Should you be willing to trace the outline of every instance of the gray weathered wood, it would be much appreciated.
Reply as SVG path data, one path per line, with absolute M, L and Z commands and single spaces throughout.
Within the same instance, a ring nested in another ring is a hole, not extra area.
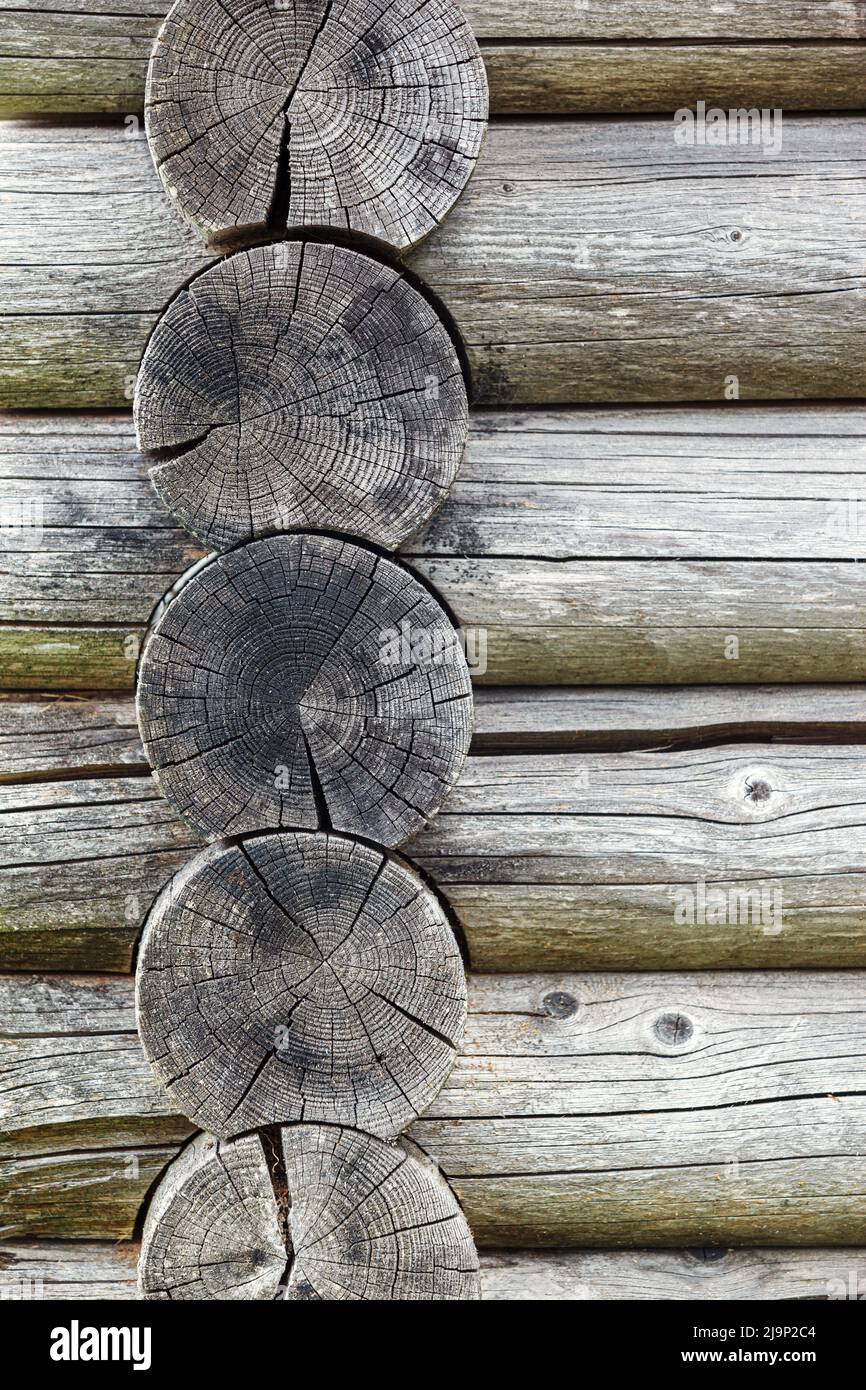
M 402 1144 L 390 1145 L 352 1129 L 304 1124 L 224 1143 L 200 1134 L 169 1168 L 156 1190 L 144 1226 L 141 1256 L 141 1290 L 146 1299 L 258 1299 L 294 1301 L 459 1301 L 479 1298 L 478 1259 L 465 1218 L 442 1176 Z
M 0 782 L 23 780 L 53 780 L 74 775 L 82 779 L 146 772 L 148 767 L 140 740 L 133 699 L 127 698 L 40 698 L 30 701 L 18 701 L 8 697 L 0 699 Z
M 474 622 L 487 632 L 469 636 L 475 680 L 544 681 L 693 681 L 792 680 L 862 678 L 858 636 L 847 652 L 844 627 L 861 625 L 856 607 L 847 615 L 842 605 L 860 581 L 849 566 L 765 565 L 770 559 L 858 559 L 866 537 L 863 406 L 558 411 L 550 413 L 477 412 L 472 418 L 467 459 L 453 492 L 429 526 L 402 549 L 410 563 L 435 564 L 444 598 L 459 611 L 477 599 Z M 165 589 L 205 550 L 184 537 L 153 495 L 123 416 L 38 416 L 0 422 L 0 494 L 9 523 L 0 575 L 0 596 L 18 626 L 0 631 L 1 683 L 8 688 L 130 689 L 142 626 Z M 707 592 L 712 619 L 735 624 L 719 633 L 671 627 L 667 590 L 680 584 Z M 690 568 L 622 564 L 622 560 L 694 559 Z M 598 632 L 592 613 L 609 612 L 617 630 Z M 725 659 L 726 638 L 741 635 L 738 659 Z M 779 637 L 766 629 L 776 602 L 781 604 Z M 80 624 L 139 624 L 138 631 Z M 819 642 L 803 620 L 826 627 Z M 575 593 L 588 595 L 586 612 L 574 605 Z M 747 571 L 729 560 L 754 562 Z M 729 612 L 737 594 L 739 617 Z
M 135 415 L 139 444 L 151 460 L 151 479 L 170 510 L 186 528 L 218 550 L 273 531 L 308 527 L 344 531 L 392 549 L 420 527 L 442 502 L 456 475 L 467 435 L 467 399 L 458 355 L 445 327 L 423 296 L 400 273 L 350 249 L 301 241 L 286 241 L 232 256 L 198 278 L 171 302 L 149 341 L 137 379 Z
M 621 0 L 594 0 L 589 6 L 569 0 L 547 0 L 542 8 L 525 0 L 464 0 L 461 8 L 475 34 L 482 39 L 552 38 L 580 40 L 602 38 L 649 39 L 692 38 L 713 39 L 866 38 L 866 25 L 860 0 L 834 0 L 828 4 L 817 4 L 812 0 L 765 0 L 758 6 L 751 0 L 681 0 L 673 7 L 665 0 L 634 0 L 625 6 Z M 150 0 L 146 7 L 133 0 L 33 0 L 26 13 L 30 22 L 15 28 L 15 18 L 21 15 L 20 0 L 0 0 L 0 13 L 9 14 L 9 42 L 15 51 L 29 51 L 29 29 L 43 24 L 48 35 L 64 16 L 78 19 L 71 31 L 80 30 L 88 44 L 92 32 L 118 34 L 121 45 L 139 32 L 144 20 L 149 20 L 148 39 L 169 9 L 171 0 Z
M 864 120 L 860 117 L 792 117 L 785 120 L 781 149 L 751 144 L 691 147 L 676 144 L 671 120 L 507 123 L 492 129 L 474 177 L 455 211 L 409 262 L 450 309 L 465 340 L 479 404 L 732 399 L 866 396 L 863 314 L 866 244 L 860 207 L 864 183 Z M 21 247 L 5 273 L 1 405 L 44 408 L 124 405 L 148 335 L 169 297 L 204 263 L 193 233 L 171 214 L 143 142 L 102 126 L 55 129 L 10 126 L 4 132 L 0 153 L 7 172 L 0 235 Z
M 580 1251 L 487 1250 L 480 1253 L 481 1298 L 489 1301 L 714 1300 L 860 1300 L 866 1279 L 866 1252 L 854 1249 L 713 1249 L 690 1250 Z M 138 1297 L 136 1272 L 140 1248 L 137 1243 L 63 1242 L 36 1240 L 0 1244 L 0 1281 L 6 1298 L 129 1300 Z
M 402 545 L 404 556 L 506 556 L 561 559 L 582 557 L 764 559 L 817 558 L 862 559 L 866 550 L 866 410 L 860 403 L 820 405 L 598 409 L 525 412 L 477 411 L 470 416 L 467 453 L 453 487 L 430 524 Z M 172 580 L 205 551 L 181 532 L 153 492 L 127 416 L 82 413 L 0 416 L 0 502 L 4 515 L 2 601 L 27 621 L 143 619 Z M 74 588 L 75 574 L 87 579 L 87 590 Z M 355 515 L 351 529 L 360 535 L 364 519 Z
M 264 1147 L 257 1134 L 226 1143 L 200 1134 L 174 1161 L 160 1181 L 147 1208 L 142 1238 L 140 1288 L 143 1299 L 209 1299 L 273 1300 L 286 1268 L 287 1250 Z
M 866 1278 L 866 1252 L 850 1249 L 796 1250 L 792 1249 L 744 1250 L 715 1248 L 681 1251 L 485 1251 L 481 1258 L 482 1298 L 492 1301 L 691 1301 L 860 1300 Z
M 494 113 L 576 111 L 674 110 L 702 98 L 725 105 L 822 110 L 862 105 L 862 48 L 842 41 L 866 38 L 866 22 L 856 0 L 834 0 L 833 5 L 785 0 L 758 6 L 751 0 L 712 4 L 691 0 L 671 6 L 662 0 L 624 5 L 618 0 L 576 6 L 568 0 L 549 0 L 540 8 L 521 0 L 500 0 L 496 3 L 462 5 L 480 38 Z M 24 12 L 4 1 L 0 62 L 0 115 L 7 117 L 108 113 L 128 115 L 142 111 L 148 60 L 162 18 L 169 6 L 164 1 L 137 7 L 129 0 L 95 4 L 41 4 Z
M 400 566 L 370 550 L 332 538 L 300 533 L 256 541 L 218 558 L 191 576 L 159 617 L 149 635 L 138 670 L 137 707 L 144 746 L 162 792 L 193 825 L 213 836 L 282 828 L 336 829 L 394 846 L 411 836 L 435 813 L 458 775 L 472 736 L 472 694 L 466 661 L 448 618 L 431 594 Z
M 148 140 L 166 191 L 187 218 L 214 242 L 244 233 L 273 234 L 292 226 L 334 226 L 368 235 L 401 249 L 420 241 L 442 220 L 470 177 L 485 133 L 488 105 L 485 72 L 474 35 L 453 0 L 345 0 L 287 0 L 277 7 L 264 0 L 235 0 L 230 9 L 216 0 L 176 0 L 156 40 L 148 71 L 145 109 Z
M 137 957 L 137 1018 L 145 1053 L 175 1106 L 203 1129 L 225 1138 L 267 1125 L 302 1121 L 345 1125 L 387 1138 L 397 1134 L 435 1098 L 451 1068 L 462 1037 L 466 1010 L 465 978 L 457 941 L 434 895 L 407 866 L 364 845 L 331 835 L 284 834 L 252 837 L 235 846 L 215 846 L 194 859 L 166 886 L 149 914 Z
M 864 567 L 831 561 L 715 561 L 547 560 L 491 557 L 439 558 L 413 557 L 412 566 L 450 609 L 462 634 L 474 681 L 489 685 L 726 685 L 846 683 L 866 680 L 866 647 L 863 642 Z M 87 626 L 65 621 L 54 608 L 54 622 L 17 620 L 0 628 L 0 690 L 118 692 L 131 690 L 145 629 L 143 620 L 129 626 Z M 88 585 L 70 576 L 62 581 L 59 607 L 82 600 Z
M 478 1244 L 615 1247 L 657 1245 L 864 1245 L 866 1237 L 863 1203 L 866 1027 L 863 972 L 827 971 L 806 973 L 471 976 L 467 1036 L 455 1069 L 428 1115 L 414 1124 L 408 1137 L 439 1163 L 460 1200 Z M 6 1200 L 3 1235 L 129 1236 L 143 1192 L 131 1175 L 135 1159 L 152 1174 L 157 1149 L 176 1144 L 181 1120 L 172 1116 L 141 1052 L 87 1035 L 90 981 L 82 981 L 82 1018 L 70 1017 L 68 977 L 62 1013 L 50 1007 L 42 1025 L 34 1012 L 28 1036 L 13 1038 L 4 1048 L 9 1091 L 3 1145 Z M 115 1008 L 124 1002 L 132 1026 L 132 983 L 114 980 Z M 10 995 L 29 992 L 28 980 L 4 981 L 4 1020 Z
M 714 742 L 770 741 L 853 744 L 866 742 L 866 705 L 859 685 L 771 687 L 563 688 L 528 687 L 480 688 L 476 691 L 472 751 L 522 753 L 560 751 L 611 752 L 639 749 L 691 747 Z M 139 737 L 133 699 L 126 697 L 45 696 L 21 699 L 8 695 L 0 697 L 0 783 L 112 777 L 146 773 L 149 767 Z
M 457 914 L 475 968 L 512 971 L 551 968 L 616 969 L 863 966 L 866 962 L 863 863 L 866 847 L 860 807 L 865 770 L 863 746 L 748 744 L 721 747 L 524 757 L 470 756 L 455 790 L 430 828 L 411 844 L 412 860 L 432 876 Z M 10 786 L 0 792 L 4 903 L 0 918 L 0 958 L 8 969 L 128 969 L 136 935 L 155 895 L 200 842 L 142 777 Z

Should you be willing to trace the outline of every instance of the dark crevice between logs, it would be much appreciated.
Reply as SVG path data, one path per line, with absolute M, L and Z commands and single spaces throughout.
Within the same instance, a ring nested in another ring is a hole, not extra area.
M 286 1266 L 272 1301 L 284 1301 L 290 1284 L 295 1258 L 291 1235 L 290 1215 L 292 1206 L 279 1126 L 270 1126 L 258 1131 L 264 1153 L 265 1161 L 277 1208 L 277 1219 L 286 1252 Z

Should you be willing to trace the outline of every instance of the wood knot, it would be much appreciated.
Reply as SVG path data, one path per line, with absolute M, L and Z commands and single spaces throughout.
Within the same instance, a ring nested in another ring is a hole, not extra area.
M 542 1001 L 544 1012 L 550 1017 L 558 1019 L 565 1019 L 573 1017 L 578 1011 L 579 1006 L 576 998 L 569 993 L 562 991 L 554 991 L 545 995 Z
M 661 1015 L 655 1022 L 653 1030 L 656 1037 L 667 1046 L 676 1047 L 685 1045 L 692 1038 L 694 1030 L 692 1022 L 679 1012 L 669 1012 Z
M 745 794 L 747 799 L 758 805 L 769 800 L 772 794 L 772 789 L 768 783 L 762 778 L 747 778 L 745 784 Z

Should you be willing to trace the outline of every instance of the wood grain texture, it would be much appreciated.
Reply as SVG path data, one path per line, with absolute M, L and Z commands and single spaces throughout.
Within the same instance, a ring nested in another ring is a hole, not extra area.
M 558 559 L 802 559 L 861 559 L 866 548 L 865 409 L 855 403 L 822 405 L 566 410 L 551 412 L 476 411 L 470 416 L 467 452 L 454 486 L 430 524 L 404 544 L 403 556 Z M 0 591 L 5 616 L 36 624 L 145 622 L 164 592 L 207 550 L 181 530 L 155 495 L 127 415 L 29 414 L 0 417 L 0 513 L 3 523 Z M 351 529 L 358 534 L 364 517 L 354 516 Z
M 863 862 L 866 845 L 862 820 L 863 746 L 748 744 L 721 747 L 524 757 L 471 756 L 453 795 L 429 829 L 411 844 L 412 859 L 436 884 L 457 915 L 474 968 L 499 971 L 585 968 L 608 969 L 854 967 L 866 965 Z M 128 970 L 141 924 L 155 896 L 200 842 L 172 812 L 146 777 L 10 785 L 0 790 L 4 904 L 0 917 L 0 959 L 6 969 Z
M 852 1248 L 741 1250 L 716 1248 L 679 1251 L 573 1251 L 487 1250 L 480 1253 L 481 1298 L 488 1301 L 727 1300 L 843 1300 L 859 1298 L 866 1275 L 866 1253 Z M 6 1298 L 131 1300 L 138 1297 L 136 1272 L 140 1249 L 136 1242 L 59 1242 L 36 1240 L 0 1244 L 0 1280 Z
M 278 828 L 332 829 L 363 836 L 391 848 L 415 833 L 435 814 L 457 777 L 471 741 L 472 699 L 469 670 L 452 625 L 434 597 L 403 568 L 372 550 L 321 535 L 298 533 L 259 540 L 219 557 L 187 579 L 150 631 L 138 670 L 137 708 L 144 747 L 162 792 L 190 823 L 211 837 Z
M 475 692 L 475 726 L 471 750 L 486 753 L 589 752 L 689 748 L 716 743 L 742 741 L 856 744 L 866 742 L 866 706 L 859 685 L 771 687 L 563 688 L 530 687 L 480 688 Z M 45 696 L 21 699 L 0 695 L 0 783 L 50 781 L 147 774 L 148 766 L 139 736 L 133 700 L 129 697 Z
M 486 127 L 488 106 L 485 73 L 474 36 L 454 0 L 323 0 L 287 0 L 277 8 L 264 0 L 237 0 L 230 9 L 214 0 L 176 0 L 157 38 L 148 70 L 145 109 L 148 140 L 165 189 L 186 217 L 214 242 L 243 231 L 273 234 L 292 226 L 333 226 L 365 234 L 401 249 L 420 241 L 443 219 L 472 173 Z
M 588 38 L 663 39 L 677 38 L 740 39 L 853 39 L 866 37 L 866 23 L 859 0 L 833 0 L 826 4 L 815 4 L 813 0 L 766 0 L 758 7 L 753 0 L 679 0 L 675 7 L 662 0 L 636 0 L 624 6 L 621 0 L 593 0 L 591 6 L 569 0 L 550 0 L 542 7 L 527 4 L 527 0 L 467 0 L 460 6 L 476 36 L 483 39 L 547 38 L 583 40 Z M 135 0 L 31 0 L 27 25 L 11 30 L 16 47 L 28 45 L 30 24 L 55 25 L 58 16 L 80 17 L 79 24 L 94 23 L 99 32 L 109 32 L 115 27 L 126 39 L 146 17 L 151 21 L 149 32 L 153 34 L 170 7 L 170 0 L 151 0 L 146 7 L 137 5 Z M 1 0 L 0 13 L 20 14 L 20 0 Z
M 427 521 L 444 499 L 457 472 L 467 435 L 467 399 L 459 358 L 447 331 L 428 301 L 399 273 L 353 251 L 331 245 L 286 241 L 232 256 L 192 282 L 170 304 L 149 341 L 137 379 L 134 410 L 139 445 L 149 459 L 152 482 L 175 518 L 212 548 L 222 549 L 280 530 L 317 528 L 347 532 L 392 550 Z
M 575 6 L 564 0 L 534 10 L 524 3 L 491 5 L 486 12 L 473 5 L 462 6 L 479 35 L 494 114 L 671 111 L 703 100 L 726 106 L 782 106 L 787 110 L 858 109 L 862 104 L 863 57 L 860 46 L 842 41 L 866 38 L 866 24 L 854 1 L 830 5 L 783 3 L 758 10 L 751 2 L 715 6 L 607 3 Z M 136 114 L 143 110 L 147 65 L 166 5 L 153 4 L 136 12 L 130 0 L 112 6 L 40 7 L 23 13 L 3 7 L 3 40 L 0 49 L 0 115 L 9 118 L 53 115 Z
M 725 402 L 736 390 L 741 400 L 866 396 L 863 315 L 866 249 L 860 205 L 864 179 L 864 120 L 859 117 L 792 117 L 784 122 L 781 150 L 753 145 L 677 146 L 671 120 L 506 123 L 492 129 L 475 175 L 452 216 L 409 261 L 448 306 L 464 338 L 478 403 L 548 404 L 678 400 Z M 19 245 L 5 271 L 1 405 L 23 408 L 114 406 L 126 404 L 144 344 L 162 308 L 181 283 L 205 264 L 191 231 L 179 225 L 167 205 L 143 142 L 99 126 L 63 130 L 12 125 L 3 132 L 1 155 L 8 174 L 0 236 Z
M 857 581 L 853 567 L 764 565 L 764 561 L 801 559 L 854 560 L 862 557 L 866 533 L 863 406 L 823 406 L 519 412 L 481 411 L 472 414 L 467 458 L 453 491 L 431 523 L 402 549 L 409 562 L 434 566 L 444 598 L 488 632 L 487 651 L 470 649 L 476 680 L 581 680 L 587 660 L 599 679 L 676 681 L 678 663 L 691 660 L 689 680 L 743 680 L 738 671 L 748 657 L 748 680 L 808 679 L 861 671 L 842 651 L 849 617 L 832 611 Z M 176 526 L 153 495 L 126 416 L 26 416 L 0 421 L 0 500 L 6 520 L 0 586 L 5 613 L 19 625 L 0 629 L 1 682 L 8 688 L 130 689 L 141 631 L 159 599 L 186 567 L 206 553 Z M 679 575 L 709 592 L 715 620 L 734 624 L 720 635 L 654 629 L 667 622 L 665 590 Z M 794 663 L 776 651 L 763 598 L 771 596 L 785 608 L 783 647 L 797 649 Z M 608 609 L 628 619 L 598 642 L 591 612 Z M 694 560 L 694 568 L 623 566 L 610 555 L 627 560 Z M 817 641 L 803 625 L 805 615 L 830 629 Z M 740 634 L 740 656 L 726 660 L 724 639 Z M 576 593 L 588 595 L 587 614 L 578 613 L 572 601 Z M 135 631 L 72 625 L 139 624 Z M 495 658 L 494 672 L 483 671 L 481 657 Z M 748 573 L 728 561 L 755 561 Z M 740 595 L 735 618 L 729 598 Z M 586 643 L 577 629 L 589 622 Z
M 650 113 L 695 109 L 699 101 L 727 110 L 746 108 L 825 111 L 862 109 L 866 66 L 863 43 L 778 42 L 771 44 L 736 43 L 616 44 L 607 43 L 551 44 L 527 41 L 508 45 L 486 44 L 483 49 L 493 113 L 501 116 Z
M 144 1051 L 174 1105 L 203 1129 L 226 1139 L 267 1125 L 302 1122 L 344 1125 L 389 1139 L 424 1111 L 444 1083 L 460 1046 L 466 1013 L 466 988 L 462 961 L 454 934 L 436 898 L 407 865 L 362 844 L 331 835 L 254 836 L 235 846 L 214 846 L 191 861 L 163 890 L 148 917 L 137 955 L 137 1018 Z
M 304 1301 L 465 1301 L 479 1298 L 478 1259 L 466 1222 L 443 1177 L 402 1144 L 390 1145 L 352 1129 L 303 1124 L 223 1143 L 201 1134 L 173 1162 L 157 1188 L 147 1214 L 142 1237 L 140 1284 L 144 1299 L 206 1300 L 221 1299 Z
M 818 973 L 471 976 L 468 1029 L 462 1055 L 432 1111 L 410 1129 L 409 1138 L 442 1167 L 480 1245 L 586 1246 L 596 1248 L 699 1245 L 862 1246 L 866 1241 L 862 1194 L 864 1175 L 864 976 L 857 972 Z M 123 1166 L 138 1155 L 141 1168 L 176 1142 L 180 1119 L 172 1117 L 139 1049 L 116 1048 L 120 1034 L 103 1035 L 97 1050 L 87 1010 L 95 987 L 114 993 L 113 1008 L 133 1017 L 132 982 L 64 979 L 63 1009 L 51 1006 L 51 990 L 25 1023 L 15 996 L 35 997 L 29 981 L 3 981 L 4 1032 L 16 1020 L 17 1034 L 4 1049 L 9 1085 L 2 1167 L 9 1178 L 4 1237 L 34 1236 L 129 1237 L 143 1195 Z M 79 987 L 83 1008 L 76 1019 L 69 1002 Z

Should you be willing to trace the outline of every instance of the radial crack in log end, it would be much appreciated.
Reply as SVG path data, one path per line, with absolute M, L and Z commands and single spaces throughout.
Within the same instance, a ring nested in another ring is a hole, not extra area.
M 437 899 L 408 867 L 359 842 L 324 834 L 274 834 L 208 849 L 177 875 L 158 898 L 145 927 L 137 973 L 138 1024 L 145 1052 L 178 1109 L 200 1126 L 224 1138 L 267 1125 L 305 1120 L 348 1125 L 391 1138 L 427 1108 L 448 1078 L 463 1032 L 467 1009 L 465 976 L 456 939 Z
M 459 775 L 472 734 L 471 682 L 466 660 L 453 627 L 429 591 L 396 563 L 360 546 L 318 535 L 297 534 L 255 541 L 195 572 L 160 615 L 141 657 L 138 687 L 138 714 L 145 749 L 166 798 L 198 828 L 214 838 L 259 830 L 331 828 L 393 847 L 412 836 L 434 815 Z M 323 801 L 331 825 L 320 825 Z
M 159 35 L 149 68 L 146 92 L 146 127 L 154 160 L 167 191 L 186 218 L 212 240 L 277 232 L 289 226 L 332 226 L 370 235 L 402 250 L 420 241 L 446 215 L 472 174 L 486 129 L 488 98 L 485 68 L 472 31 L 454 0 L 321 0 L 232 0 L 177 0 Z
M 169 1168 L 154 1195 L 145 1225 L 141 1251 L 140 1282 L 145 1299 L 284 1298 L 288 1301 L 462 1301 L 480 1298 L 477 1251 L 461 1209 L 442 1175 L 411 1146 L 387 1143 L 353 1129 L 305 1124 L 286 1127 L 273 1136 L 282 1146 L 289 1207 L 287 1233 L 280 1234 L 278 1208 L 263 1148 L 256 1136 L 221 1143 L 200 1135 Z
M 207 1135 L 199 1135 L 168 1168 L 152 1199 L 144 1225 L 139 1288 L 144 1299 L 211 1300 L 236 1299 L 273 1299 L 286 1266 L 286 1253 L 263 1149 L 257 1136 L 248 1136 L 227 1145 Z
M 151 459 L 151 478 L 162 499 L 184 526 L 217 550 L 260 536 L 300 528 L 347 532 L 392 550 L 418 530 L 442 504 L 457 473 L 468 434 L 468 400 L 459 358 L 446 326 L 423 295 L 397 271 L 353 250 L 322 243 L 287 241 L 237 254 L 202 274 L 171 303 L 151 336 L 136 383 L 135 417 L 140 447 Z

